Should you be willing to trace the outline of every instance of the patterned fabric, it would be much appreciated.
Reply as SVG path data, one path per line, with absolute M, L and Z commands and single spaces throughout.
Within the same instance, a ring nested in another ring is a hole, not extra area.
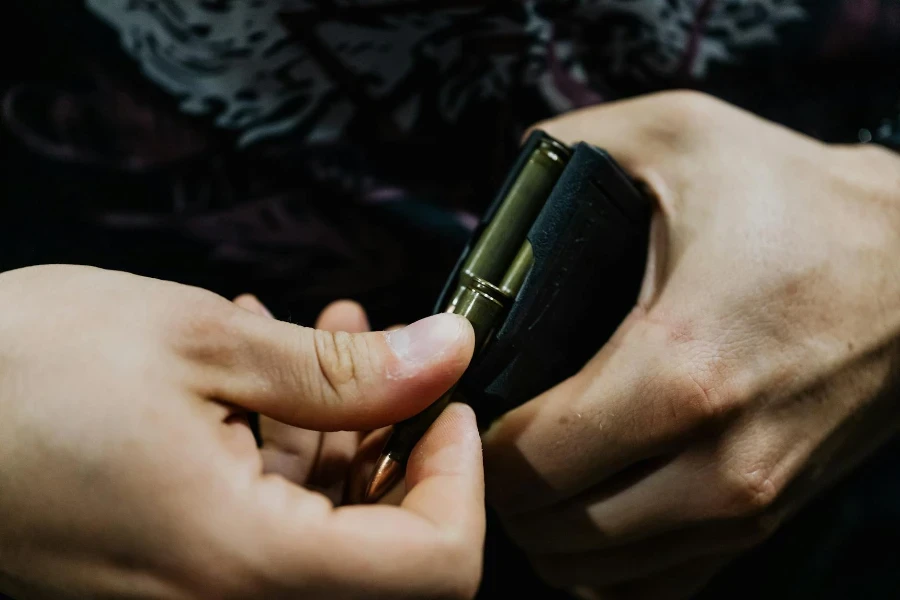
M 337 297 L 354 297 L 370 309 L 374 327 L 381 327 L 426 315 L 458 252 L 515 153 L 520 133 L 531 123 L 571 109 L 668 88 L 685 87 L 705 90 L 761 115 L 827 141 L 900 143 L 900 0 L 324 0 L 31 0 L 6 3 L 0 25 L 0 50 L 5 58 L 0 77 L 0 147 L 3 153 L 3 217 L 0 221 L 0 270 L 44 262 L 87 263 L 200 285 L 228 296 L 254 290 L 282 318 L 309 324 L 323 304 Z M 511 579 L 489 567 L 485 587 L 502 597 Z M 489 561 L 515 553 L 494 538 L 488 545 Z M 499 559 L 519 579 L 525 571 Z
M 622 0 L 536 1 L 484 3 L 456 0 L 437 3 L 342 0 L 328 4 L 311 0 L 191 2 L 87 0 L 88 9 L 107 22 L 147 77 L 179 99 L 180 108 L 188 114 L 210 116 L 217 126 L 238 132 L 241 146 L 300 129 L 309 143 L 340 140 L 357 114 L 382 119 L 381 130 L 405 137 L 434 121 L 457 125 L 469 106 L 509 100 L 512 93 L 526 88 L 541 98 L 540 117 L 599 102 L 604 98 L 677 85 L 702 86 L 718 67 L 743 64 L 764 49 L 774 49 L 789 60 L 803 53 L 822 57 L 852 55 L 873 42 L 870 34 L 889 36 L 900 28 L 900 10 L 894 2 L 804 2 L 800 0 Z M 790 25 L 807 28 L 828 16 L 840 18 L 807 48 L 791 48 Z
M 30 229 L 12 227 L 0 269 L 35 261 L 78 260 L 194 282 L 228 294 L 251 286 L 297 318 L 308 319 L 329 297 L 352 296 L 369 301 L 377 319 L 400 320 L 426 311 L 439 281 L 512 158 L 520 132 L 534 121 L 578 107 L 671 87 L 700 88 L 823 139 L 847 141 L 891 135 L 885 120 L 900 114 L 896 62 L 900 3 L 892 0 L 542 0 L 482 2 L 455 0 L 85 0 L 84 4 L 38 0 L 5 9 L 9 63 L 4 68 L 0 140 L 11 159 L 6 179 L 15 215 L 35 219 Z
M 600 100 L 594 90 L 609 77 L 628 77 L 639 81 L 664 80 L 682 73 L 703 80 L 713 63 L 734 63 L 745 50 L 778 42 L 781 27 L 808 17 L 798 0 L 752 0 L 652 2 L 585 0 L 561 12 L 559 2 L 495 3 L 488 8 L 467 1 L 443 2 L 434 7 L 425 2 L 343 1 L 325 11 L 310 1 L 252 2 L 171 2 L 111 0 L 88 0 L 87 7 L 108 22 L 119 34 L 123 45 L 149 78 L 180 99 L 180 108 L 189 114 L 212 115 L 217 126 L 240 131 L 240 145 L 303 127 L 310 141 L 333 141 L 339 138 L 361 106 L 377 106 L 393 131 L 408 135 L 424 111 L 433 111 L 441 121 L 457 123 L 466 105 L 507 98 L 516 83 L 535 88 L 552 111 L 560 112 Z M 609 71 L 586 74 L 585 65 L 601 61 Z M 433 80 L 433 89 L 420 85 Z

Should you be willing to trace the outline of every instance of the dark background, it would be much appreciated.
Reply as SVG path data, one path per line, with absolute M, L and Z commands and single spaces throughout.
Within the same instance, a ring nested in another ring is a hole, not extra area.
M 487 149 L 468 138 L 468 132 L 439 131 L 413 145 L 382 148 L 394 160 L 385 165 L 369 152 L 365 159 L 344 148 L 332 148 L 335 161 L 362 160 L 361 168 L 389 179 L 398 164 L 424 181 L 437 177 L 456 182 L 446 199 L 419 201 L 415 196 L 384 205 L 362 205 L 338 182 L 312 181 L 309 163 L 331 159 L 292 148 L 261 148 L 245 154 L 224 150 L 234 141 L 203 123 L 186 125 L 198 151 L 159 162 L 155 168 L 138 172 L 117 164 L 116 123 L 96 103 L 81 124 L 100 124 L 92 134 L 76 130 L 105 159 L 95 164 L 60 164 L 25 147 L 6 127 L 0 127 L 0 207 L 0 271 L 33 264 L 56 262 L 89 264 L 199 285 L 228 297 L 249 291 L 257 293 L 279 318 L 309 325 L 324 305 L 336 297 L 352 297 L 369 308 L 373 327 L 380 328 L 427 313 L 469 232 L 450 217 L 451 198 L 469 198 L 467 207 L 477 214 L 480 199 L 489 199 L 515 149 L 516 139 L 489 133 L 506 125 L 486 117 L 486 139 L 501 140 Z M 900 444 L 894 443 L 782 529 L 771 541 L 736 563 L 714 581 L 702 597 L 824 599 L 900 598 Z M 860 127 L 877 127 L 883 115 L 896 113 L 900 82 L 895 62 L 886 61 L 876 45 L 868 52 L 825 66 L 796 60 L 789 69 L 767 55 L 715 80 L 708 90 L 764 115 L 834 141 L 855 141 Z M 47 19 L 46 2 L 7 3 L 0 24 L 1 51 L 0 90 L 4 95 L 16 84 L 54 81 L 80 93 L 90 93 L 96 86 L 80 58 L 68 52 L 71 36 L 82 36 L 84 31 L 70 26 L 80 18 L 63 3 L 54 3 L 53 19 Z M 492 516 L 481 598 L 566 597 L 539 584 L 521 554 L 504 538 Z M 350 249 L 313 251 L 299 239 L 275 245 L 245 233 L 282 209 L 300 221 L 320 221 L 325 232 L 337 232 Z M 184 228 L 209 215 L 228 217 L 249 197 L 269 207 L 237 227 L 234 239 L 199 239 Z M 128 85 L 132 92 L 174 109 L 172 101 L 140 83 L 130 64 L 107 57 L 104 74 Z M 37 85 L 29 116 L 34 127 L 51 137 L 59 132 L 38 109 L 49 100 Z M 195 191 L 206 186 L 203 202 L 179 208 L 173 202 L 173 189 Z M 109 227 L 102 218 L 127 209 L 144 227 Z M 95 30 L 89 50 L 102 56 L 113 41 L 106 32 Z M 746 94 L 747 81 L 769 91 L 765 94 Z

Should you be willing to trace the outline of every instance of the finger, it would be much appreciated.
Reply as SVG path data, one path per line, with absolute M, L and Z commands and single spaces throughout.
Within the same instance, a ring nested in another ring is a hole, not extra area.
M 508 514 L 522 513 L 553 504 L 590 488 L 636 463 L 671 451 L 683 436 L 710 421 L 714 414 L 713 406 L 719 391 L 704 385 L 709 376 L 698 365 L 707 365 L 707 349 L 691 340 L 678 338 L 678 331 L 654 314 L 635 309 L 601 350 L 578 374 L 530 402 L 506 414 L 491 426 L 484 438 L 488 492 L 491 501 Z
M 352 592 L 369 597 L 411 598 L 430 597 L 457 597 L 473 595 L 481 572 L 481 557 L 485 528 L 480 441 L 474 415 L 468 407 L 453 404 L 432 426 L 411 455 L 406 479 L 410 491 L 401 506 L 350 506 L 328 512 L 307 502 L 307 511 L 301 512 L 303 498 L 314 496 L 280 480 L 265 481 L 261 489 L 262 509 L 257 513 L 266 523 L 256 530 L 265 537 L 266 560 L 272 579 L 285 589 L 296 588 L 311 594 L 324 593 L 342 597 Z M 287 496 L 295 498 L 296 502 L 286 501 Z
M 262 415 L 260 419 L 260 428 L 263 441 L 263 454 L 266 471 L 278 473 L 299 484 L 304 484 L 323 493 L 335 502 L 339 500 L 342 490 L 342 479 L 359 443 L 355 432 L 331 432 L 324 434 L 291 426 Z M 337 301 L 327 306 L 317 319 L 316 328 L 327 331 L 356 333 L 368 331 L 369 325 L 364 310 L 359 304 L 349 301 Z
M 397 495 L 395 492 L 390 492 L 381 499 L 378 503 L 398 504 Z M 406 326 L 406 324 L 396 324 L 386 328 L 385 331 L 390 332 L 399 330 Z M 359 432 L 359 441 L 360 443 L 372 432 Z
M 643 540 L 668 539 L 668 535 L 681 536 L 686 547 L 700 547 L 704 544 L 713 544 L 716 549 L 740 550 L 762 542 L 775 532 L 789 514 L 785 509 L 795 501 L 789 494 L 775 502 L 775 491 L 778 485 L 769 480 L 764 472 L 740 466 L 739 460 L 721 461 L 727 442 L 719 441 L 695 445 L 671 460 L 646 471 L 638 477 L 617 486 L 618 478 L 551 507 L 508 518 L 505 524 L 512 537 L 532 554 L 576 553 L 618 548 Z M 731 456 L 741 456 L 747 452 L 733 452 Z
M 259 452 L 262 458 L 264 473 L 277 473 L 295 483 L 302 484 L 308 480 L 322 445 L 322 434 L 318 432 L 292 427 L 269 418 L 260 414 L 259 421 L 260 435 L 264 443 Z M 255 295 L 245 294 L 235 298 L 234 304 L 262 317 L 274 318 L 272 314 Z
M 189 326 L 191 331 L 180 349 L 196 365 L 193 386 L 203 395 L 232 403 L 295 426 L 322 431 L 375 429 L 401 420 L 419 412 L 443 393 L 461 376 L 472 355 L 474 337 L 471 326 L 464 318 L 446 313 L 433 316 L 391 333 L 336 333 L 300 327 L 232 308 L 233 312 L 209 310 L 194 316 Z
M 628 469 L 597 486 L 558 503 L 532 511 L 503 517 L 504 525 L 513 540 L 531 555 L 572 554 L 623 546 L 656 535 L 660 528 L 675 527 L 680 507 L 682 487 L 676 482 L 672 490 L 664 488 L 672 479 L 659 473 L 669 465 L 660 461 L 650 461 Z
M 642 175 L 646 167 L 654 162 L 662 152 L 660 146 L 665 143 L 671 143 L 680 124 L 676 116 L 677 107 L 670 103 L 671 111 L 662 111 L 657 97 L 651 94 L 634 99 L 620 100 L 572 111 L 537 124 L 531 129 L 540 129 L 557 139 L 571 145 L 583 142 L 599 146 L 611 154 L 622 167 L 636 176 Z M 655 135 L 669 129 L 672 134 L 665 136 Z
M 792 428 L 790 420 L 785 420 L 785 409 L 769 417 L 741 418 L 730 420 L 727 432 L 689 440 L 687 448 L 671 461 L 616 489 L 608 482 L 553 506 L 507 519 L 507 525 L 514 538 L 532 552 L 581 552 L 613 547 L 702 523 L 720 523 L 723 542 L 734 540 L 739 545 L 762 541 L 808 500 L 816 467 L 798 472 L 798 465 L 810 465 L 807 459 L 814 456 L 815 440 L 810 437 L 810 419 L 827 418 L 820 415 L 805 418 L 800 427 Z M 782 459 L 788 451 L 797 458 L 792 465 Z M 771 434 L 780 428 L 783 434 L 777 440 Z M 725 523 L 739 522 L 737 532 Z M 819 429 L 827 432 L 829 424 L 821 423 Z
M 323 433 L 292 427 L 261 415 L 259 421 L 260 433 L 263 443 L 260 452 L 262 457 L 264 472 L 280 475 L 297 484 L 305 484 L 309 479 L 317 459 L 323 439 Z
M 375 431 L 364 438 L 360 443 L 356 453 L 348 469 L 345 490 L 341 503 L 343 505 L 361 504 L 364 499 L 366 489 L 379 457 L 391 432 L 390 426 Z
M 371 331 L 371 327 L 364 309 L 360 304 L 349 300 L 339 300 L 328 305 L 319 316 L 315 325 L 315 329 L 337 332 L 359 333 Z
M 649 539 L 620 547 L 597 551 L 538 555 L 532 557 L 536 569 L 545 579 L 558 585 L 571 586 L 604 587 L 646 578 L 686 563 L 714 556 L 738 554 L 765 540 L 769 532 L 758 528 L 752 521 L 735 522 L 707 524 L 690 529 L 665 534 Z
M 348 431 L 324 432 L 315 463 L 306 482 L 307 486 L 323 493 L 336 504 L 340 502 L 343 492 L 344 484 L 348 471 L 358 447 L 358 437 L 356 432 Z
M 703 174 L 704 165 L 691 164 L 688 150 L 709 140 L 710 132 L 709 123 L 712 116 L 724 110 L 729 110 L 733 127 L 758 134 L 776 128 L 764 126 L 760 119 L 744 111 L 737 110 L 710 96 L 688 91 L 651 94 L 571 111 L 533 126 L 570 145 L 583 141 L 605 148 L 631 174 L 650 183 L 655 190 L 666 187 L 666 180 L 677 179 L 678 172 L 684 170 L 689 177 Z M 737 123 L 732 116 L 739 113 L 748 117 Z
M 689 562 L 656 574 L 644 579 L 608 587 L 597 589 L 594 596 L 603 600 L 686 600 L 696 595 L 732 560 L 733 556 L 716 556 Z
M 536 124 L 527 132 L 526 136 L 536 129 L 542 130 L 551 136 L 570 145 L 585 142 L 601 146 L 617 159 L 620 164 L 627 169 L 634 166 L 634 161 L 639 158 L 638 142 L 632 132 L 641 130 L 635 121 L 624 123 L 615 117 L 626 115 L 639 118 L 641 123 L 646 120 L 643 115 L 635 114 L 633 101 L 624 100 L 606 103 L 601 107 L 589 107 L 575 110 Z M 631 127 L 632 135 L 622 135 Z
M 255 295 L 249 294 L 244 294 L 237 297 L 234 301 L 235 304 L 258 315 L 266 317 L 274 318 L 272 314 L 268 309 Z
M 378 500 L 378 504 L 397 506 L 401 505 L 405 496 L 405 488 L 402 482 L 398 482 L 395 486 L 385 493 L 385 494 L 382 498 Z
M 483 506 L 484 492 L 481 444 L 474 413 L 468 405 L 453 403 L 440 417 L 441 423 L 430 428 L 428 438 L 419 443 L 410 456 L 406 472 L 406 485 L 408 492 L 402 504 L 403 508 L 417 513 L 441 527 L 452 526 L 469 533 L 472 540 L 483 535 L 484 521 Z M 461 463 L 453 453 L 460 450 L 466 453 Z M 452 490 L 453 486 L 458 484 L 460 489 Z M 481 510 L 472 510 L 477 505 Z
M 265 473 L 277 473 L 294 482 L 301 484 L 307 481 L 320 447 L 322 433 L 294 428 L 260 415 L 259 420 L 259 432 L 264 444 L 259 451 Z M 272 314 L 256 296 L 251 294 L 242 294 L 233 301 L 238 306 L 262 317 L 275 318 Z

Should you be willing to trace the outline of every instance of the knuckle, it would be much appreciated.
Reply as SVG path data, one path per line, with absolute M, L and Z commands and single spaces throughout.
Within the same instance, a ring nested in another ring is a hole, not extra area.
M 717 418 L 720 412 L 720 405 L 715 402 L 708 386 L 699 375 L 698 370 L 695 365 L 680 365 L 665 383 L 668 393 L 669 410 L 673 421 L 684 424 L 686 428 L 692 428 L 703 424 Z
M 765 514 L 774 504 L 780 493 L 778 488 L 771 475 L 771 470 L 760 465 L 747 469 L 725 469 L 720 472 L 719 486 L 722 493 L 723 504 L 722 509 L 723 516 L 752 517 L 762 524 L 767 526 Z
M 854 164 L 862 167 L 870 165 L 874 165 L 878 168 L 896 168 L 897 160 L 896 152 L 884 146 L 877 144 L 854 144 L 852 145 L 836 145 L 823 147 L 826 149 L 831 149 L 831 154 L 838 157 L 840 162 L 844 164 Z
M 700 132 L 704 131 L 720 105 L 720 101 L 704 93 L 692 90 L 674 90 L 660 93 L 649 99 L 659 108 L 652 111 L 654 118 L 645 124 L 647 134 L 657 142 L 672 148 L 682 147 Z
M 704 122 L 709 120 L 711 112 L 719 108 L 722 104 L 720 100 L 708 94 L 696 90 L 680 89 L 666 92 L 661 95 L 670 120 L 680 121 L 688 126 L 694 125 L 699 122 Z
M 354 342 L 354 336 L 344 332 L 332 332 L 314 329 L 313 338 L 315 353 L 314 365 L 317 371 L 316 375 L 323 392 L 323 397 L 338 397 L 344 400 L 351 400 L 359 396 L 359 369 L 363 354 L 357 351 Z
M 843 189 L 846 198 L 852 198 L 853 206 L 857 207 L 860 202 L 871 210 L 859 214 L 860 223 L 871 223 L 875 226 L 880 224 L 884 229 L 895 235 L 900 207 L 896 191 L 896 174 L 900 165 L 900 159 L 895 151 L 877 144 L 828 146 L 823 149 L 834 174 L 833 186 Z M 876 214 L 878 218 L 866 218 Z M 848 169 L 847 165 L 852 165 L 852 169 Z
M 731 386 L 720 358 L 711 353 L 706 356 L 699 356 L 693 351 L 691 356 L 681 356 L 674 360 L 672 370 L 663 383 L 665 387 L 663 397 L 668 399 L 670 416 L 675 422 L 689 429 L 718 421 L 732 413 L 735 408 L 741 404 L 739 396 Z
M 220 360 L 231 355 L 236 346 L 239 336 L 234 335 L 233 327 L 230 323 L 228 310 L 231 306 L 228 302 L 210 293 L 199 290 L 192 290 L 179 297 L 178 304 L 167 309 L 165 320 L 165 331 L 171 344 L 185 356 L 194 360 L 207 362 Z
M 654 374 L 646 379 L 647 392 L 662 403 L 660 409 L 676 430 L 683 431 L 721 420 L 745 404 L 749 390 L 742 389 L 740 367 L 732 358 L 733 350 L 729 346 L 728 340 L 711 338 L 706 326 L 700 327 L 691 319 L 678 319 L 652 314 L 644 317 L 645 332 L 641 334 L 645 346 L 659 349 L 649 356 L 646 372 Z

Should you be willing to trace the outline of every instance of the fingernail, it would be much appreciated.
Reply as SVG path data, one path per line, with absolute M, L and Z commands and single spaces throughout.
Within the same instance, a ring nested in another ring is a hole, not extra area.
M 388 344 L 400 360 L 409 365 L 417 365 L 429 363 L 439 359 L 452 347 L 458 342 L 463 333 L 464 318 L 455 315 L 443 313 L 420 320 L 400 329 L 385 333 Z

